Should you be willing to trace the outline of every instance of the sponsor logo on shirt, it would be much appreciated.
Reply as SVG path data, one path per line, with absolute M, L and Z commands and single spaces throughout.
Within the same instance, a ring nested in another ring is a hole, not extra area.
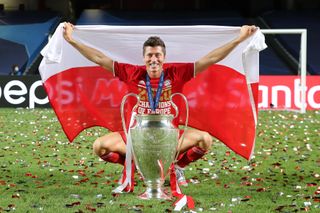
M 162 91 L 159 103 L 157 108 L 155 111 L 156 114 L 171 114 L 171 110 L 172 106 L 170 99 L 170 97 L 172 93 L 171 82 L 170 80 L 166 80 L 164 83 L 165 85 Z M 140 80 L 139 84 L 138 88 L 140 100 L 137 110 L 138 114 L 148 114 L 152 113 L 148 99 L 147 91 L 145 87 L 146 86 L 144 86 L 140 84 Z M 152 89 L 153 94 L 153 98 L 155 96 L 156 90 L 155 88 Z

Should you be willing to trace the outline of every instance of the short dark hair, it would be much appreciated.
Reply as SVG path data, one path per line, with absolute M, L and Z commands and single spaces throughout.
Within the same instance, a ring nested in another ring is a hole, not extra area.
M 166 55 L 166 47 L 164 42 L 160 37 L 156 36 L 152 36 L 150 37 L 144 42 L 143 47 L 143 56 L 145 53 L 145 48 L 148 46 L 154 47 L 159 46 L 163 47 L 162 48 L 162 52 L 163 50 L 164 55 Z

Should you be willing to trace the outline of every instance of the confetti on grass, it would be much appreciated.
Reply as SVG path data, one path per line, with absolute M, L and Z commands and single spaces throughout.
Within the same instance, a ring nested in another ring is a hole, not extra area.
M 63 133 L 54 113 L 51 109 L 28 110 L 24 109 L 0 109 L 0 191 L 1 195 L 0 204 L 0 212 L 24 212 L 24 210 L 48 212 L 159 212 L 173 212 L 172 202 L 142 201 L 137 199 L 137 195 L 143 191 L 143 182 L 136 176 L 136 188 L 134 194 L 123 194 L 113 197 L 111 191 L 117 186 L 122 170 L 122 166 L 102 162 L 92 153 L 92 142 L 98 137 L 104 135 L 107 131 L 102 128 L 89 129 L 80 134 L 73 143 L 69 143 Z M 311 111 L 305 114 L 298 114 L 291 112 L 262 111 L 259 115 L 256 144 L 253 158 L 248 162 L 232 152 L 221 143 L 216 140 L 210 151 L 202 160 L 195 162 L 184 171 L 189 184 L 188 188 L 182 187 L 183 192 L 194 197 L 196 204 L 195 212 L 300 212 L 304 211 L 313 212 L 320 212 L 320 175 L 318 169 L 320 165 L 319 153 L 320 149 L 320 115 L 319 111 Z M 185 208 L 184 212 L 192 212 Z

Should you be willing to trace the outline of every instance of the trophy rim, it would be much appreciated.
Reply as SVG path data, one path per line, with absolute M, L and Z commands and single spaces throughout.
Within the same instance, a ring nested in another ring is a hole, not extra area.
M 160 118 L 166 118 L 173 119 L 174 117 L 174 115 L 170 114 L 137 114 L 136 117 L 147 118 L 147 117 L 152 119 L 154 121 L 159 121 L 163 120 Z

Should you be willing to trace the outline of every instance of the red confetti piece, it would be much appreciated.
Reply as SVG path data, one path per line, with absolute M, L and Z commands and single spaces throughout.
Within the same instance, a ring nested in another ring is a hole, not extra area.
M 240 179 L 244 181 L 249 179 L 251 177 L 248 176 L 244 176 L 246 177 L 243 177 Z
M 85 172 L 82 170 L 78 170 L 78 174 L 81 176 L 86 176 Z
M 91 212 L 96 212 L 96 208 L 95 208 L 90 205 L 86 205 L 86 210 L 93 211 Z
M 266 190 L 266 188 L 259 188 L 255 191 L 260 192 L 265 192 Z
M 16 207 L 15 204 L 10 204 L 7 206 L 11 209 L 15 208 Z
M 275 166 L 274 167 L 274 168 L 278 168 L 282 165 L 278 162 L 271 165 Z
M 81 183 L 88 182 L 89 180 L 89 178 L 86 178 L 79 181 Z
M 318 197 L 312 199 L 314 200 L 312 201 L 320 203 L 320 198 L 316 198 Z
M 112 182 L 109 180 L 105 182 L 103 183 L 107 185 L 108 185 Z
M 20 198 L 20 194 L 14 194 L 13 193 L 12 198 Z
M 115 197 L 119 197 L 121 195 L 117 193 L 112 193 L 112 196 Z M 120 203 L 120 205 L 121 205 L 121 204 Z
M 247 182 L 242 182 L 241 185 L 248 186 L 252 186 L 254 184 L 251 182 L 249 182 L 245 181 Z
M 106 171 L 103 170 L 101 170 L 97 172 L 96 175 L 99 175 L 104 173 Z

